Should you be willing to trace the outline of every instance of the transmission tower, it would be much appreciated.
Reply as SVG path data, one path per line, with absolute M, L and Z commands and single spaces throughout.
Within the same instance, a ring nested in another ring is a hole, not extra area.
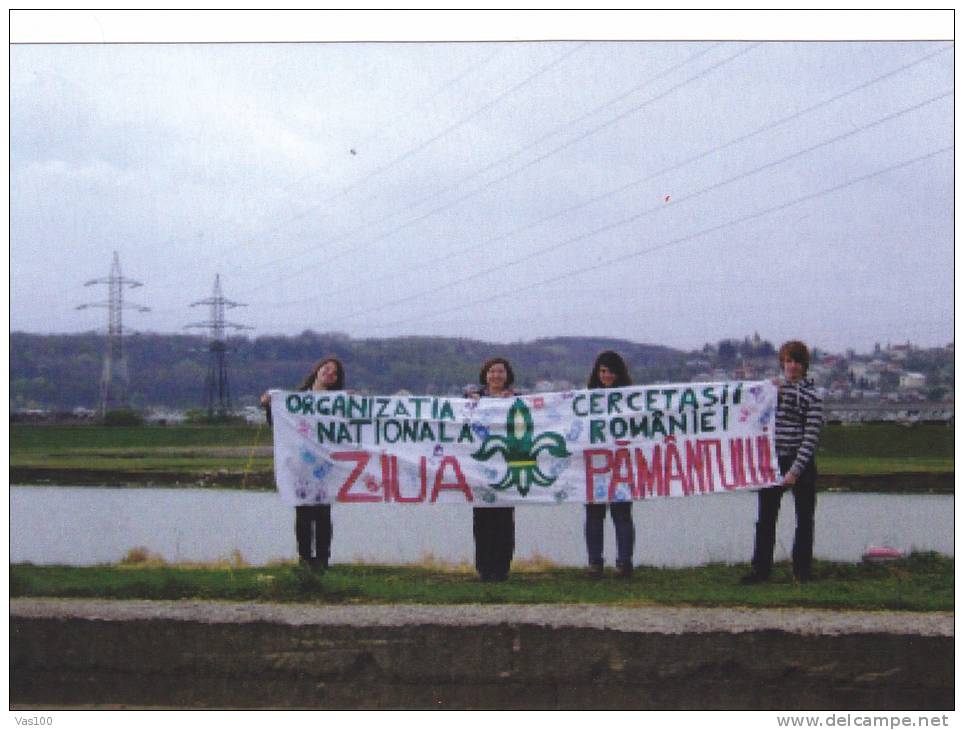
M 124 333 L 122 317 L 124 308 L 142 312 L 150 311 L 149 307 L 123 302 L 123 289 L 141 287 L 142 283 L 122 276 L 117 252 L 115 250 L 109 277 L 86 281 L 85 286 L 108 284 L 108 297 L 106 301 L 78 305 L 76 309 L 80 310 L 99 307 L 108 308 L 107 348 L 105 354 L 100 385 L 100 412 L 103 418 L 109 411 L 128 408 L 129 375 L 124 343 Z
M 226 363 L 225 329 L 230 328 L 235 330 L 252 329 L 248 326 L 225 321 L 224 314 L 226 309 L 248 305 L 226 299 L 222 294 L 219 273 L 215 278 L 213 295 L 209 298 L 194 302 L 190 306 L 208 305 L 210 309 L 210 317 L 208 321 L 190 324 L 185 328 L 204 328 L 209 330 L 209 364 L 205 383 L 208 417 L 223 416 L 230 410 L 230 399 L 229 382 Z

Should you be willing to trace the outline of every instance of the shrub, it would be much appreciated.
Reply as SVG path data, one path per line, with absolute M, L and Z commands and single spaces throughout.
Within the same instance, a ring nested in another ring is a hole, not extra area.
M 104 426 L 138 426 L 143 424 L 143 417 L 138 413 L 132 410 L 118 410 L 109 411 L 104 415 L 103 422 Z

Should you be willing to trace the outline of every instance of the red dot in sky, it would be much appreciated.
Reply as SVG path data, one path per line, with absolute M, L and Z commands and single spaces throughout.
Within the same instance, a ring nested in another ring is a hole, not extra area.
M 666 195 L 664 198 L 664 202 L 669 202 L 671 196 L 670 195 Z

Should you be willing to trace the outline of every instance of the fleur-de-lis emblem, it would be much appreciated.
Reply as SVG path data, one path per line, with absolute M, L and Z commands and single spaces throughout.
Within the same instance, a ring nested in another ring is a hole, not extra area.
M 555 432 L 544 432 L 534 439 L 534 427 L 530 411 L 522 400 L 517 398 L 509 409 L 506 424 L 506 436 L 489 435 L 471 457 L 480 461 L 487 461 L 496 454 L 502 454 L 507 464 L 507 471 L 501 480 L 490 485 L 497 490 L 505 490 L 514 485 L 522 496 L 527 496 L 532 483 L 542 486 L 549 486 L 556 480 L 557 475 L 547 475 L 542 472 L 537 461 L 539 453 L 546 450 L 552 457 L 565 458 L 571 455 L 567 450 L 564 438 Z

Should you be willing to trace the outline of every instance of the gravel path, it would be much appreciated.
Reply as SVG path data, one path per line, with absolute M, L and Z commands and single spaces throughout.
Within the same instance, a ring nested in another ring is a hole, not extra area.
M 568 605 L 354 605 L 263 604 L 208 601 L 162 601 L 40 598 L 15 598 L 10 601 L 10 618 L 82 618 L 92 620 L 131 620 L 160 619 L 224 623 L 270 622 L 291 625 L 341 625 L 364 626 L 441 625 L 471 626 L 503 624 L 593 628 L 632 632 L 669 634 L 774 630 L 810 635 L 834 635 L 868 633 L 906 634 L 954 637 L 954 616 L 946 612 L 924 613 L 901 612 L 841 611 L 813 609 L 782 609 L 651 607 L 630 608 L 580 604 Z

